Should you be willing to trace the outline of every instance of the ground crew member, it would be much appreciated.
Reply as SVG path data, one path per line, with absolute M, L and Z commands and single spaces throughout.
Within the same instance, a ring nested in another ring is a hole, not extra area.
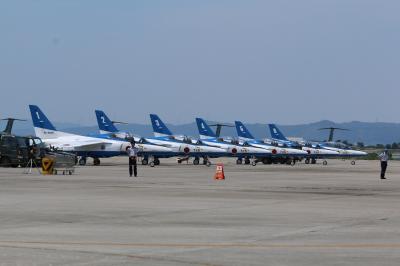
M 137 177 L 137 160 L 138 148 L 135 147 L 135 142 L 133 139 L 131 142 L 131 146 L 128 146 L 127 151 L 129 158 L 129 174 L 131 178 L 132 176 L 132 171 L 135 177 Z M 133 166 L 133 172 L 132 170 L 132 165 Z
M 385 177 L 385 173 L 387 168 L 387 164 L 389 157 L 389 155 L 387 149 L 385 149 L 380 155 L 379 153 L 379 157 L 381 164 L 381 173 L 380 178 L 382 179 L 386 179 Z

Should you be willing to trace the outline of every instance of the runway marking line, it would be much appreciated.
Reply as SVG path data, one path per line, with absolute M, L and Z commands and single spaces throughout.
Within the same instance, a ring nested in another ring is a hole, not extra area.
M 125 243 L 103 242 L 67 242 L 53 241 L 55 242 L 47 241 L 0 241 L 0 245 L 14 244 L 27 245 L 53 245 L 70 246 L 74 245 L 83 246 L 112 246 L 146 248 L 228 248 L 271 249 L 278 248 L 299 249 L 303 248 L 310 249 L 333 249 L 337 248 L 348 249 L 371 248 L 400 249 L 400 243 L 378 243 L 374 244 L 370 243 L 353 243 L 347 244 L 343 243 L 325 244 L 258 244 L 224 243 Z

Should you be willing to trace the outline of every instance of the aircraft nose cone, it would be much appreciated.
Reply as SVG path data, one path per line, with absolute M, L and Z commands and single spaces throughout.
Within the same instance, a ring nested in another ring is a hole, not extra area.
M 365 156 L 368 154 L 366 152 L 360 151 L 353 151 L 352 154 L 359 156 Z
M 302 155 L 308 155 L 309 154 L 308 151 L 299 150 L 295 149 L 297 150 L 294 150 L 294 153 Z

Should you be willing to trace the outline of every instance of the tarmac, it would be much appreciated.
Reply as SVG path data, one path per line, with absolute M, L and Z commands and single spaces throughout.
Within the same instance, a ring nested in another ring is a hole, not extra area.
M 294 166 L 280 165 L 234 165 L 234 159 L 224 159 L 226 180 L 214 180 L 215 165 L 208 166 L 186 164 L 178 165 L 174 159 L 161 160 L 161 166 L 152 167 L 139 165 L 139 178 L 128 177 L 126 157 L 103 160 L 101 166 L 77 167 L 74 175 L 42 176 L 34 169 L 32 174 L 23 174 L 24 169 L 0 168 L 0 265 L 230 265 L 396 265 L 400 265 L 400 162 L 390 160 L 386 180 L 379 180 L 379 161 L 358 161 L 353 167 L 349 161 L 329 160 L 327 166 L 298 164 Z

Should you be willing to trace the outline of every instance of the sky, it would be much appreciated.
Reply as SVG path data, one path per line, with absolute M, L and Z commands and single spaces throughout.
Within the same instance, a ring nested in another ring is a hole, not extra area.
M 264 123 L 295 124 L 312 122 L 326 119 L 338 122 L 356 121 L 375 122 L 400 122 L 398 104 L 400 97 L 399 85 L 400 81 L 400 2 L 395 0 L 281 0 L 277 1 L 235 0 L 103 1 L 99 0 L 31 1 L 0 1 L 0 117 L 30 118 L 28 104 L 38 104 L 51 120 L 88 125 L 95 125 L 94 109 L 104 109 L 113 120 L 149 124 L 149 113 L 158 113 L 166 122 L 177 124 L 192 122 L 196 116 L 209 120 L 230 122 L 238 119 L 249 123 Z

